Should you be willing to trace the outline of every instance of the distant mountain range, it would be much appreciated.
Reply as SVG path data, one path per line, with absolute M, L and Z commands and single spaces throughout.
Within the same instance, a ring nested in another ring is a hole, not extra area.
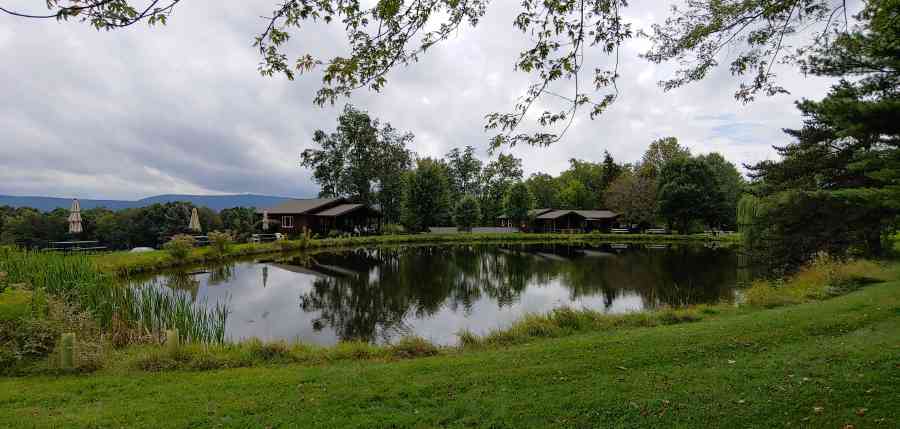
M 152 196 L 135 201 L 119 200 L 107 200 L 79 199 L 82 210 L 98 207 L 103 207 L 113 210 L 117 210 L 147 206 L 153 204 L 180 201 L 190 202 L 197 206 L 204 206 L 217 211 L 227 208 L 238 207 L 272 207 L 291 198 L 284 197 L 250 194 L 220 195 L 187 195 L 172 194 Z M 25 207 L 31 207 L 43 211 L 51 211 L 57 208 L 63 208 L 67 209 L 71 206 L 72 200 L 68 198 L 33 196 L 16 196 L 0 195 L 0 206 Z

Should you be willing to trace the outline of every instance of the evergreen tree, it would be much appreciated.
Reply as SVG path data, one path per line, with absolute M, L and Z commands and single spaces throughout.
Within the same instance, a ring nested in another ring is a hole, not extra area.
M 859 252 L 874 255 L 882 254 L 884 237 L 894 229 L 900 210 L 900 118 L 900 77 L 897 47 L 900 43 L 900 26 L 896 23 L 900 12 L 900 0 L 869 1 L 857 18 L 860 23 L 851 33 L 840 35 L 830 43 L 815 50 L 803 63 L 805 70 L 814 75 L 856 78 L 839 81 L 821 101 L 804 100 L 797 105 L 804 118 L 803 128 L 785 131 L 796 141 L 776 149 L 782 159 L 758 163 L 750 169 L 755 191 L 760 197 L 760 219 L 751 230 L 752 244 L 774 263 L 789 270 L 806 261 L 822 250 L 841 255 L 854 248 Z

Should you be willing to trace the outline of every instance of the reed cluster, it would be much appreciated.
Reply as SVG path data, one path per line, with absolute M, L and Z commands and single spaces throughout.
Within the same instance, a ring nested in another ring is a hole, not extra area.
M 103 338 L 111 340 L 114 345 L 122 346 L 143 341 L 158 342 L 166 329 L 178 329 L 183 342 L 220 343 L 225 342 L 225 326 L 228 315 L 228 302 L 217 302 L 212 307 L 206 302 L 194 303 L 190 295 L 171 290 L 161 285 L 150 285 L 142 287 L 128 287 L 113 275 L 100 272 L 89 255 L 36 252 L 6 247 L 0 249 L 0 272 L 4 273 L 3 285 L 14 285 L 18 294 L 25 292 L 32 298 L 23 307 L 15 321 L 9 321 L 4 328 L 11 337 L 20 337 L 36 330 L 28 328 L 37 325 L 59 325 L 63 332 L 78 332 L 84 326 L 74 326 L 72 313 L 83 313 L 92 320 L 91 332 L 82 332 L 81 338 Z M 48 307 L 66 309 L 62 311 L 48 311 Z M 45 301 L 37 302 L 35 297 L 46 297 Z M 56 306 L 47 306 L 46 300 L 52 301 Z M 99 334 L 94 336 L 94 326 Z M 27 338 L 19 343 L 27 344 Z

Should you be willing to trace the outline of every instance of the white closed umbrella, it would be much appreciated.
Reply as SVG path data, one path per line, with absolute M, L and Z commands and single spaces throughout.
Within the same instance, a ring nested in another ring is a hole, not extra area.
M 262 225 L 262 230 L 264 231 L 268 231 L 269 227 L 269 223 L 268 212 L 264 210 L 263 214 Z
M 199 232 L 201 231 L 201 227 L 198 213 L 197 208 L 193 208 L 191 214 L 189 226 L 190 231 Z
M 80 204 L 78 200 L 74 199 L 70 210 L 70 214 L 68 218 L 69 228 L 69 233 L 73 234 L 77 234 L 83 232 L 82 220 L 80 212 Z

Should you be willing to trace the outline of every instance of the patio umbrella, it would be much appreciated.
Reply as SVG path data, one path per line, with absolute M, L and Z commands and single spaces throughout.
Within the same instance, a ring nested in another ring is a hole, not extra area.
M 198 212 L 196 208 L 193 208 L 191 214 L 189 226 L 190 231 L 199 232 L 201 231 L 201 225 L 200 225 Z
M 70 210 L 70 214 L 68 218 L 69 226 L 69 232 L 72 234 L 77 234 L 83 232 L 82 221 L 80 210 L 80 205 L 78 200 L 74 199 Z
M 264 211 L 263 213 L 262 226 L 262 230 L 264 231 L 268 231 L 269 227 L 268 211 Z

